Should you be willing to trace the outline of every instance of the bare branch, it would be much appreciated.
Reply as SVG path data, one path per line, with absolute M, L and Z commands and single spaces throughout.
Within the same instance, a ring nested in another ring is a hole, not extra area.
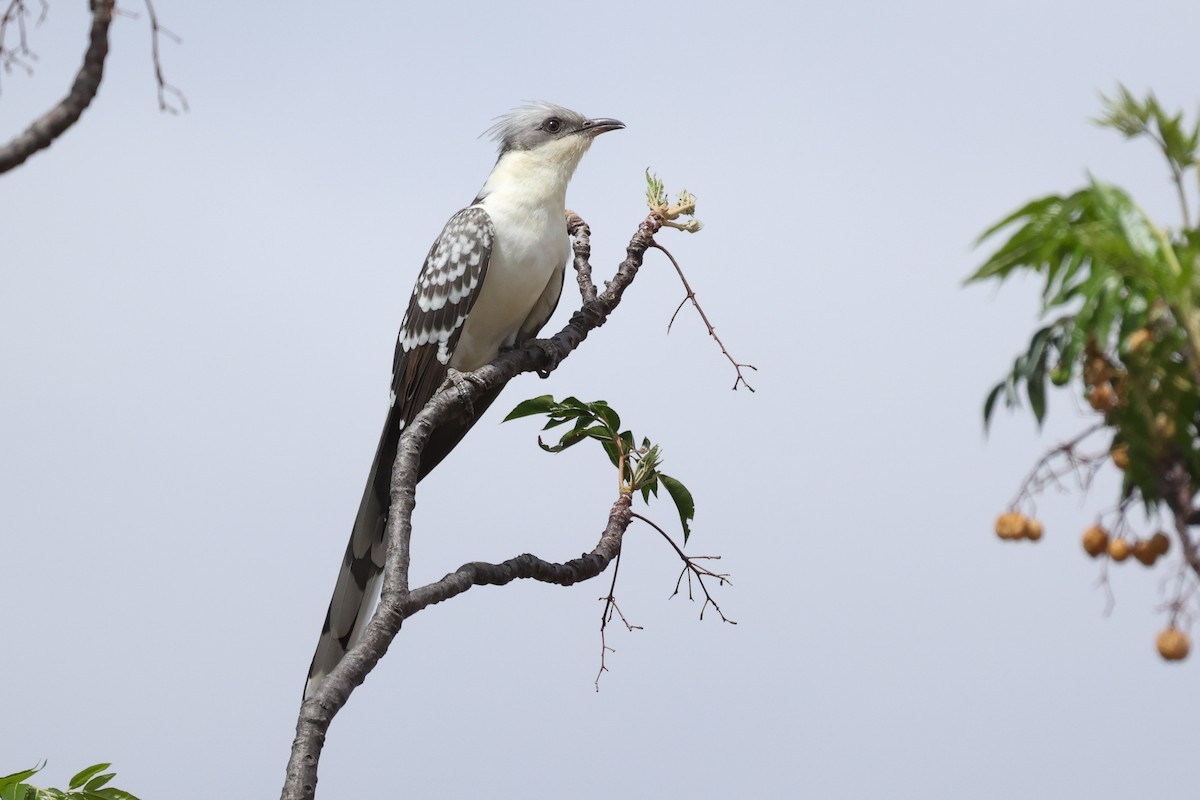
M 0 149 L 0 174 L 19 166 L 33 154 L 47 147 L 78 120 L 97 93 L 103 74 L 104 63 L 108 53 L 108 30 L 112 19 L 114 0 L 93 0 L 91 5 L 93 15 L 88 47 L 83 63 L 67 96 L 49 111 L 30 125 L 28 129 Z
M 405 619 L 429 605 L 451 598 L 477 585 L 501 585 L 522 577 L 565 586 L 597 576 L 619 554 L 622 537 L 630 522 L 630 494 L 621 494 L 613 506 L 598 545 L 580 558 L 556 565 L 526 553 L 500 564 L 468 563 L 434 583 L 410 591 L 408 585 L 412 517 L 421 452 L 433 430 L 488 391 L 498 389 L 518 374 L 535 371 L 550 372 L 598 326 L 603 325 L 636 275 L 661 223 L 653 214 L 642 222 L 627 247 L 627 255 L 603 293 L 582 305 L 565 327 L 550 339 L 534 341 L 503 354 L 484 367 L 460 377 L 458 384 L 448 380 L 402 432 L 392 473 L 391 502 L 386 529 L 387 552 L 380 605 L 364 630 L 363 637 L 322 681 L 314 694 L 302 704 L 281 800 L 307 800 L 315 795 L 319 758 L 330 722 L 386 651 Z M 586 246 L 586 239 L 576 238 L 576 247 Z
M 642 626 L 631 624 L 620 609 L 615 598 L 615 589 L 619 572 L 620 562 L 620 551 L 614 560 L 613 576 L 608 594 L 600 599 L 605 602 L 601 615 L 600 632 L 601 642 L 600 665 L 594 684 L 597 692 L 599 691 L 599 682 L 603 673 L 608 671 L 606 664 L 606 653 L 615 651 L 615 649 L 607 645 L 606 636 L 607 627 L 615 612 L 628 631 L 643 630 Z
M 1107 450 L 1095 453 L 1081 454 L 1078 449 L 1082 442 L 1105 427 L 1105 423 L 1099 422 L 1090 426 L 1072 438 L 1055 446 L 1042 455 L 1022 482 L 1010 506 L 1015 509 L 1023 503 L 1033 503 L 1035 497 L 1050 486 L 1063 490 L 1061 479 L 1069 475 L 1075 475 L 1081 490 L 1086 492 L 1099 469 L 1110 456 Z
M 597 296 L 597 289 L 592 280 L 592 269 L 590 263 L 591 248 L 590 243 L 590 229 L 586 222 L 574 212 L 567 210 L 567 226 L 569 235 L 573 238 L 574 265 L 577 281 L 583 302 L 589 302 L 595 300 Z
M 736 379 L 732 388 L 736 390 L 740 384 L 745 386 L 749 391 L 754 392 L 754 388 L 746 381 L 742 372 L 743 368 L 757 371 L 757 367 L 752 365 L 738 362 L 731 356 L 701 307 L 680 266 L 672 254 L 656 242 L 652 246 L 666 255 L 674 267 L 685 289 L 686 295 L 672 316 L 668 326 L 669 332 L 679 312 L 689 299 L 698 312 L 710 335 L 718 344 L 722 352 L 734 367 L 736 372 Z
M 686 575 L 688 583 L 688 599 L 693 601 L 692 582 L 693 576 L 705 595 L 705 601 L 701 608 L 699 619 L 703 619 L 704 612 L 710 604 L 718 614 L 723 622 L 737 625 L 736 621 L 727 618 L 713 598 L 704 582 L 705 576 L 716 579 L 719 585 L 731 585 L 728 573 L 717 573 L 697 563 L 706 560 L 719 560 L 721 556 L 688 556 L 676 542 L 658 525 L 651 520 L 635 512 L 631 512 L 631 516 L 649 525 L 661 535 L 671 546 L 684 564 L 671 597 L 678 595 L 683 580 Z

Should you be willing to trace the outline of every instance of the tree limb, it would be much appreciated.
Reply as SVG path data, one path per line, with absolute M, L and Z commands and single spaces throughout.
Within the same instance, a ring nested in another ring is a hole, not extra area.
M 103 75 L 104 63 L 109 50 L 107 33 L 112 19 L 114 0 L 92 0 L 91 7 L 93 16 L 88 46 L 83 63 L 67 96 L 48 112 L 31 124 L 27 130 L 0 148 L 0 175 L 18 166 L 39 150 L 49 147 L 53 141 L 77 121 L 96 95 Z
M 413 513 L 421 451 L 435 427 L 463 411 L 486 392 L 501 387 L 518 374 L 532 372 L 549 373 L 595 329 L 603 325 L 636 275 L 661 223 L 654 215 L 647 216 L 627 245 L 627 256 L 601 294 L 591 284 L 586 223 L 573 214 L 568 217 L 568 229 L 574 236 L 575 260 L 583 303 L 563 329 L 548 340 L 538 340 L 506 353 L 457 382 L 447 382 L 407 426 L 401 436 L 391 478 L 391 501 L 386 530 L 387 554 L 379 609 L 365 627 L 363 637 L 323 680 L 311 698 L 302 703 L 281 800 L 308 800 L 315 796 L 319 758 L 331 720 L 382 657 L 397 634 L 404 619 L 433 604 L 452 598 L 476 585 L 502 585 L 522 577 L 565 586 L 600 575 L 620 552 L 622 537 L 631 520 L 631 495 L 622 492 L 613 506 L 597 546 L 579 558 L 557 565 L 527 553 L 499 564 L 470 562 L 438 581 L 410 591 L 408 581 Z

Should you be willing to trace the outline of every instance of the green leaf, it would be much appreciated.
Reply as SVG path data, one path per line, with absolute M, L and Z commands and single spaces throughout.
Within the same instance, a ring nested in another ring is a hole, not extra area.
M 607 403 L 603 401 L 598 401 L 592 404 L 592 409 L 596 416 L 603 420 L 610 430 L 615 434 L 620 428 L 620 418 L 616 411 L 609 407 Z
M 615 442 L 611 439 L 603 442 L 602 445 L 613 466 L 619 466 L 619 452 Z
M 108 800 L 139 800 L 139 798 L 129 792 L 113 787 L 106 787 L 95 793 Z
M 1024 375 L 1028 379 L 1039 373 L 1045 373 L 1047 346 L 1054 332 L 1054 326 L 1050 325 L 1042 328 L 1035 333 L 1031 340 L 1030 346 L 1025 357 Z
M 1032 412 L 1039 427 L 1041 426 L 1044 420 L 1046 408 L 1045 381 L 1045 370 L 1031 374 L 1026 383 L 1026 389 Z
M 84 787 L 84 789 L 90 792 L 94 792 L 107 784 L 115 777 L 115 773 L 110 772 L 99 775 L 91 779 Z
M 674 478 L 659 472 L 658 477 L 674 502 L 678 510 L 683 530 L 685 545 L 690 534 L 689 520 L 694 519 L 695 509 L 694 500 L 689 490 L 680 482 Z
M 543 426 L 542 430 L 548 430 L 570 422 L 573 417 L 562 417 L 560 418 L 552 418 Z
M 649 504 L 650 496 L 652 492 L 657 497 L 657 488 L 660 475 L 655 474 L 651 478 L 640 487 L 644 503 Z
M 1057 195 L 1049 195 L 1029 202 L 984 231 L 976 240 L 975 245 L 979 245 L 997 233 L 1024 218 L 1042 218 L 1062 207 L 1064 203 L 1064 198 Z M 967 280 L 969 282 L 988 277 L 990 275 L 982 275 L 978 272 Z
M 605 425 L 595 425 L 585 430 L 586 435 L 602 442 L 611 442 L 613 439 L 613 434 Z
M 556 445 L 548 445 L 539 438 L 537 443 L 544 451 L 552 453 L 559 453 L 583 440 L 588 437 L 584 434 L 573 430 L 564 435 Z
M 989 393 L 985 401 L 983 412 L 985 435 L 990 427 L 990 422 L 996 401 L 1005 388 L 1005 383 L 1002 381 L 995 386 Z
M 21 771 L 4 776 L 0 776 L 0 790 L 12 785 L 19 784 L 41 771 L 45 765 L 45 761 L 30 769 Z
M 522 417 L 548 413 L 554 404 L 553 396 L 548 394 L 525 400 L 518 404 L 501 422 L 505 422 Z
M 97 774 L 109 768 L 111 763 L 101 763 L 90 766 L 81 771 L 71 778 L 69 784 L 69 789 L 74 790 L 84 785 L 90 779 Z

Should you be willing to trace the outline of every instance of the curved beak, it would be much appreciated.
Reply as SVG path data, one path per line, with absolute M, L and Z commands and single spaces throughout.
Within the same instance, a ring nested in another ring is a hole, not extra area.
M 609 118 L 594 118 L 584 122 L 577 132 L 582 135 L 593 138 L 605 132 L 617 130 L 625 128 L 625 124 L 618 120 Z

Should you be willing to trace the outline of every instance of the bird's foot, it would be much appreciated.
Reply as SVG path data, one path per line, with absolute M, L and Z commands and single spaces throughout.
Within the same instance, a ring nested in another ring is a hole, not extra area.
M 470 377 L 469 372 L 465 374 L 453 368 L 448 368 L 447 373 L 447 381 L 453 384 L 465 408 L 465 411 L 468 418 L 474 418 L 475 414 L 470 394 L 468 383 Z
M 559 353 L 557 346 L 549 339 L 534 339 L 527 342 L 537 347 L 544 353 L 550 364 L 546 369 L 540 369 L 536 371 L 540 378 L 546 379 L 554 369 L 556 369 L 562 359 Z

